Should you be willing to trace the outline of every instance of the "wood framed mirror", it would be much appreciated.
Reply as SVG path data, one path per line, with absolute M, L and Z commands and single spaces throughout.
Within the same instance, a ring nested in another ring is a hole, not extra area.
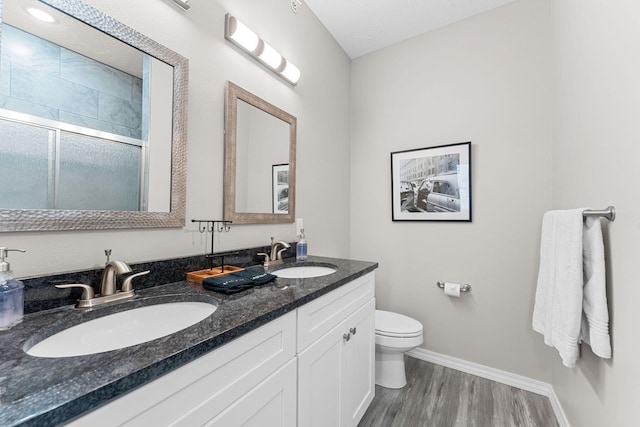
M 235 224 L 260 224 L 293 223 L 295 216 L 296 161 L 296 148 L 297 118 L 234 83 L 227 81 L 226 86 L 225 115 L 224 213 L 225 220 L 231 221 Z

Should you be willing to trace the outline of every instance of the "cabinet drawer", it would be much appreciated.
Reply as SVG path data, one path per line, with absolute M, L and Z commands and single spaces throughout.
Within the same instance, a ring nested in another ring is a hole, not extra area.
M 102 426 L 125 425 L 129 426 L 172 425 L 183 425 L 185 419 L 196 418 L 212 419 L 239 398 L 295 356 L 295 312 L 291 312 L 205 355 L 194 361 L 163 376 L 158 379 L 135 390 L 78 419 L 70 425 L 75 426 Z
M 297 309 L 298 310 L 297 350 L 300 352 L 336 326 L 354 311 L 374 297 L 375 289 L 375 274 L 371 272 Z

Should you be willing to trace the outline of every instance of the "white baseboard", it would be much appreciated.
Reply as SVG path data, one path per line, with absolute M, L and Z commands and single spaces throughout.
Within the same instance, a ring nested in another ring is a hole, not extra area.
M 417 348 L 406 353 L 409 356 L 432 363 L 463 372 L 535 393 L 549 398 L 553 409 L 560 427 L 571 427 L 551 384 L 497 369 L 456 358 L 427 350 Z

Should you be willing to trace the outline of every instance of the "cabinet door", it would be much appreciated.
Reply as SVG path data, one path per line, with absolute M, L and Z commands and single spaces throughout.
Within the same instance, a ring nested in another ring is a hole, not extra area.
M 362 306 L 333 329 L 298 355 L 298 425 L 302 427 L 340 427 L 356 426 L 374 397 L 375 368 L 374 359 L 375 355 L 374 324 L 375 302 L 371 300 Z
M 296 359 L 294 358 L 275 373 L 250 391 L 214 419 L 204 425 L 214 427 L 241 426 L 246 427 L 296 427 Z M 186 420 L 185 425 L 193 425 Z
M 342 360 L 342 395 L 341 404 L 342 426 L 357 426 L 373 399 L 375 392 L 375 302 L 372 300 L 348 318 L 346 330 L 350 335 L 350 340 L 345 344 Z
M 339 427 L 341 421 L 340 410 L 341 406 L 342 370 L 342 355 L 346 342 L 343 338 L 343 331 L 346 324 L 344 321 L 298 355 L 298 426 L 311 427 Z

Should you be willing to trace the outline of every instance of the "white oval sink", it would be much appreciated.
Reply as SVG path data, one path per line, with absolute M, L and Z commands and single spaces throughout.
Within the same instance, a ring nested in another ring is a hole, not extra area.
M 203 320 L 216 311 L 217 306 L 202 302 L 176 302 L 146 306 L 116 313 L 82 323 L 59 332 L 47 338 L 30 348 L 26 353 L 32 356 L 52 358 L 57 357 L 69 357 L 99 353 L 127 347 L 146 342 L 172 334 L 186 328 Z
M 295 266 L 293 267 L 288 267 L 273 271 L 272 273 L 278 277 L 285 278 L 305 278 L 318 277 L 328 275 L 334 273 L 338 268 L 323 266 Z

